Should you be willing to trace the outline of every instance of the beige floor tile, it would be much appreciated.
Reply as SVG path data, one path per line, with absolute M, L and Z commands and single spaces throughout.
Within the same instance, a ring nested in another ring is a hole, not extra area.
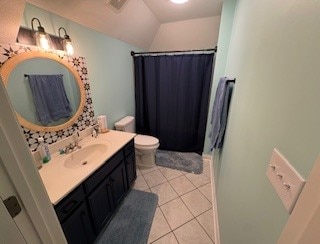
M 178 194 L 180 196 L 195 189 L 195 187 L 184 175 L 179 177 L 178 177 L 168 182 L 170 182 L 170 183 L 174 189 Z
M 207 234 L 195 219 L 191 221 L 180 227 L 176 230 L 175 229 L 174 233 L 179 243 L 184 244 L 210 244 L 214 243 L 212 241 Z
M 195 217 L 198 216 L 211 208 L 212 208 L 212 206 L 211 202 L 208 201 L 198 189 L 195 190 L 190 192 L 182 196 L 181 197 L 183 201 L 191 212 Z
M 149 173 L 153 171 L 158 170 L 158 168 L 156 165 L 155 167 L 149 168 L 142 168 L 138 167 L 139 170 L 142 175 Z
M 197 217 L 197 219 L 200 224 L 204 229 L 211 239 L 214 241 L 214 225 L 213 214 L 213 210 L 211 209 L 209 210 Z
M 178 243 L 173 233 L 171 232 L 166 235 L 162 237 L 158 240 L 152 243 L 155 244 L 178 244 Z
M 171 201 L 161 206 L 160 207 L 162 211 L 172 230 L 176 229 L 177 228 L 192 219 L 193 217 L 191 213 L 184 204 L 180 198 Z
M 136 168 L 136 170 L 137 176 L 142 175 L 139 169 L 140 168 Z
M 171 180 L 180 176 L 184 174 L 181 171 L 168 168 L 163 167 L 159 167 L 159 169 L 163 175 L 164 175 L 167 180 Z
M 182 171 L 180 172 L 184 175 L 185 175 L 189 173 L 190 172 Z
M 211 174 L 210 170 L 211 172 L 210 166 L 207 166 L 203 168 L 203 174 L 204 174 L 211 179 Z
M 170 232 L 171 232 L 171 230 L 164 216 L 159 208 L 157 208 L 155 212 L 155 213 L 149 236 L 148 244 L 156 240 Z
M 151 172 L 143 175 L 144 178 L 150 188 L 163 183 L 167 181 L 160 171 L 158 169 L 156 170 Z
M 204 174 L 192 174 L 190 173 L 185 175 L 197 188 L 206 184 L 210 183 L 210 178 L 208 177 Z
M 151 189 L 152 192 L 158 195 L 159 198 L 158 205 L 160 205 L 160 206 L 178 197 L 177 193 L 174 190 L 171 185 L 167 182 L 166 182 L 162 184 L 154 187 L 152 188 Z
M 212 203 L 212 190 L 211 183 L 209 183 L 205 185 L 198 188 L 205 197 Z
M 138 175 L 140 176 L 137 176 L 137 178 L 134 184 L 133 189 L 139 190 L 143 191 L 149 188 L 147 184 L 142 175 Z

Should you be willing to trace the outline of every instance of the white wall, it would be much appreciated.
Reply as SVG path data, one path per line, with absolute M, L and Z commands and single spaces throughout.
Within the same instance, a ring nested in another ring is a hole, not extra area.
M 202 49 L 213 48 L 217 45 L 218 35 L 220 20 L 220 16 L 211 17 L 198 19 L 166 23 L 161 25 L 150 47 L 149 51 L 160 51 L 181 50 Z
M 218 42 L 218 50 L 216 55 L 212 88 L 210 100 L 208 117 L 206 131 L 205 143 L 203 153 L 205 154 L 209 154 L 211 153 L 210 149 L 211 145 L 209 135 L 212 129 L 211 120 L 212 109 L 214 101 L 216 88 L 221 77 L 225 76 L 225 72 L 230 41 L 230 39 L 232 32 L 233 20 L 236 2 L 238 0 L 224 0 L 223 5 L 220 22 Z M 215 173 L 218 174 L 218 168 L 215 168 Z
M 246 244 L 250 243 L 268 244 L 276 242 L 289 216 L 268 180 L 265 173 L 273 148 L 277 147 L 303 177 L 307 177 L 319 153 L 320 123 L 319 103 L 320 79 L 320 48 L 319 44 L 320 36 L 319 26 L 320 20 L 320 1 L 303 0 L 262 0 L 256 1 L 242 0 L 237 3 L 231 40 L 226 69 L 226 75 L 237 78 L 230 109 L 228 126 L 223 149 L 221 156 L 217 192 L 218 209 L 221 235 L 221 243 L 226 244 Z
M 136 51 L 142 50 L 116 39 L 76 23 L 30 4 L 26 4 L 24 15 L 20 25 L 30 27 L 32 17 L 37 16 L 40 20 L 46 31 L 51 34 L 55 34 L 60 26 L 64 27 L 71 38 L 75 49 L 75 55 L 85 57 L 88 69 L 88 73 L 94 108 L 95 116 L 102 115 L 106 115 L 108 119 L 108 127 L 113 128 L 114 122 L 127 115 L 134 115 L 134 87 L 133 64 L 132 58 L 130 54 L 131 50 Z
M 16 38 L 19 28 L 21 17 L 23 13 L 25 4 L 25 0 L 1 0 L 0 3 L 0 17 L 1 15 L 0 22 L 0 43 L 15 43 Z

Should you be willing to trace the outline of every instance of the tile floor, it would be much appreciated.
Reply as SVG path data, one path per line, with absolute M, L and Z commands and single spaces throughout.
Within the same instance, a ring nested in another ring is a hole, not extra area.
M 134 189 L 156 193 L 159 198 L 158 205 L 155 214 L 149 237 L 148 243 L 159 244 L 214 244 L 214 238 L 213 216 L 212 203 L 212 197 L 209 162 L 205 160 L 204 165 L 203 173 L 198 175 L 162 167 L 157 167 L 150 169 L 137 169 L 137 179 L 134 186 Z

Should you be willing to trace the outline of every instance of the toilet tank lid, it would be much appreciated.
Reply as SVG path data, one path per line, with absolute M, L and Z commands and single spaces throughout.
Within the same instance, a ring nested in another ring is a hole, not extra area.
M 135 119 L 134 118 L 133 116 L 127 116 L 123 118 L 117 122 L 115 124 L 116 128 L 118 126 L 124 126 L 131 122 L 133 122 L 131 121 Z

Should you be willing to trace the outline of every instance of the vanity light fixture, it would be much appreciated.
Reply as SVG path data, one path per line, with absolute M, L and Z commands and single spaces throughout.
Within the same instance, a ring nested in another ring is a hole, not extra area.
M 67 54 L 68 56 L 73 55 L 74 51 L 74 49 L 71 42 L 71 39 L 67 33 L 65 29 L 66 28 L 60 27 L 58 31 L 59 33 L 59 38 L 61 38 L 63 39 L 62 41 L 64 50 Z M 61 29 L 62 30 L 66 33 L 64 33 L 64 37 L 62 38 L 60 33 Z
M 46 50 L 50 49 L 51 47 L 51 43 L 50 36 L 46 33 L 44 28 L 42 27 L 39 19 L 37 18 L 33 18 L 31 21 L 32 30 L 34 34 L 34 37 L 36 40 L 37 47 L 38 46 Z M 39 24 L 37 32 L 34 28 L 34 23 L 35 19 L 38 23 Z
M 189 0 L 169 0 L 172 2 L 176 4 L 182 4 L 187 2 Z

